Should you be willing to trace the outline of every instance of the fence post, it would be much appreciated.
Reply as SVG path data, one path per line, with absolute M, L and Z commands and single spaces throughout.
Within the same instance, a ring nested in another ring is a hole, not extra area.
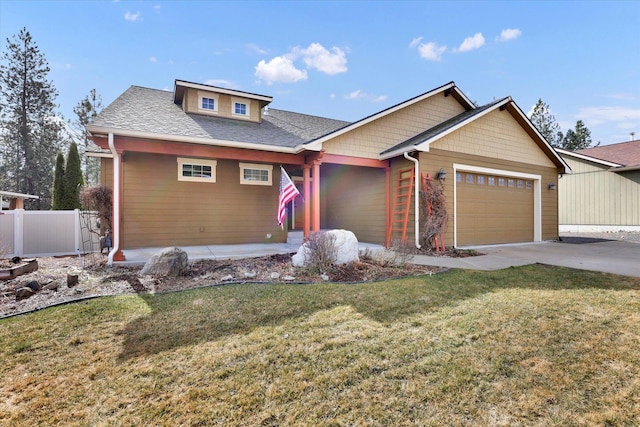
M 80 220 L 79 209 L 74 209 L 74 231 L 75 241 L 76 251 L 79 255 L 80 253 L 81 239 Z
M 15 209 L 14 212 L 14 256 L 22 256 L 24 252 L 23 244 L 24 236 L 24 209 Z

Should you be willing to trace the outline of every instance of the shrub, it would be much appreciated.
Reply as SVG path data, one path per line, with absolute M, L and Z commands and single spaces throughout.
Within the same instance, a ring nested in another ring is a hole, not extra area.
M 96 211 L 103 230 L 111 230 L 112 226 L 112 222 L 111 220 L 113 207 L 112 202 L 112 190 L 108 187 L 104 185 L 98 185 L 96 186 L 88 187 L 83 189 L 80 194 L 80 198 L 82 205 L 85 210 L 89 210 Z
M 307 244 L 307 250 L 305 254 L 305 266 L 311 271 L 321 273 L 326 273 L 336 262 L 335 236 L 321 231 L 310 234 Z

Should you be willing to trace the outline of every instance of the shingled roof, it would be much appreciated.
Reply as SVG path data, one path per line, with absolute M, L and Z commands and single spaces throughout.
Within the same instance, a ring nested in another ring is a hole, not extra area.
M 640 140 L 634 140 L 625 142 L 589 148 L 575 151 L 576 153 L 598 159 L 622 165 L 625 167 L 632 167 L 636 166 L 640 167 Z
M 349 124 L 348 122 L 273 109 L 269 109 L 267 114 L 263 116 L 262 124 L 225 118 L 186 113 L 173 102 L 173 92 L 135 86 L 131 86 L 96 117 L 88 127 L 92 133 L 107 130 L 126 133 L 146 134 L 157 138 L 168 139 L 175 137 L 200 138 L 292 148 L 336 130 Z

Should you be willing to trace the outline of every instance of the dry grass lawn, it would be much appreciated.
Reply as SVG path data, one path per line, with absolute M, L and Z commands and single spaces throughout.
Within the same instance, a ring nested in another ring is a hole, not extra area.
M 445 274 L 363 284 L 274 285 L 230 285 L 167 294 L 108 297 L 53 308 L 0 321 L 0 423 L 4 426 L 88 425 L 247 426 L 314 425 L 332 426 L 461 425 L 580 425 L 631 426 L 640 424 L 640 279 L 537 265 L 492 272 L 453 271 Z

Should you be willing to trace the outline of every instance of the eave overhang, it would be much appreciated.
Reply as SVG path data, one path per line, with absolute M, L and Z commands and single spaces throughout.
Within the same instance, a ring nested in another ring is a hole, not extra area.
M 174 83 L 174 103 L 180 105 L 182 102 L 186 88 L 190 88 L 198 90 L 213 92 L 251 99 L 259 101 L 261 109 L 262 108 L 272 102 L 273 98 L 269 96 L 252 93 L 225 88 L 209 85 L 195 83 L 176 79 Z

